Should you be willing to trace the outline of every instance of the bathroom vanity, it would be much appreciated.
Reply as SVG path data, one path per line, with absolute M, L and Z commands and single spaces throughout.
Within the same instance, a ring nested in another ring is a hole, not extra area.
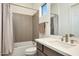
M 56 37 L 52 36 L 54 37 L 49 37 L 45 38 L 35 39 L 35 40 L 37 43 L 37 55 L 40 56 L 78 56 L 79 54 L 79 42 L 77 41 L 76 43 L 72 44 L 71 44 L 68 42 L 62 42 L 60 38 L 62 37 L 60 37 L 56 36 L 58 37 L 54 36 Z M 78 39 L 77 38 L 77 40 L 78 40 Z
M 39 43 L 37 43 L 37 55 L 40 56 L 63 56 L 63 55 L 47 47 Z

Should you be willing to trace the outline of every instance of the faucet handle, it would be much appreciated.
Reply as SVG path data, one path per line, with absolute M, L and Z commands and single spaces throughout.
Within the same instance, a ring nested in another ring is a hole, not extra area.
M 76 36 L 73 34 L 68 35 L 71 37 Z
M 66 42 L 70 41 L 67 39 L 69 39 L 69 35 L 67 34 L 65 34 L 65 42 Z
M 74 40 L 71 40 L 72 45 L 74 42 Z

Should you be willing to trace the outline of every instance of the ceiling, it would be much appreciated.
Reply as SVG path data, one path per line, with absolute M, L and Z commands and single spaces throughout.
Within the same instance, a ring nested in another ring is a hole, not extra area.
M 26 7 L 34 9 L 39 10 L 41 3 L 14 3 L 14 4 Z
M 10 6 L 12 13 L 17 13 L 22 14 L 29 15 L 33 16 L 38 10 L 37 9 L 29 8 L 30 7 L 27 8 L 25 4 L 25 6 L 21 5 L 13 4 L 10 5 L 11 7 Z M 26 5 L 28 6 L 29 6 L 31 5 Z

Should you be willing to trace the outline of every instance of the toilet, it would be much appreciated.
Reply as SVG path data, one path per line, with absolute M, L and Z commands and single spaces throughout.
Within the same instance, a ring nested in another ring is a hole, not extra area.
M 26 49 L 25 50 L 25 55 L 28 56 L 35 56 L 37 52 L 37 50 L 36 46 L 32 46 L 34 47 L 29 47 Z

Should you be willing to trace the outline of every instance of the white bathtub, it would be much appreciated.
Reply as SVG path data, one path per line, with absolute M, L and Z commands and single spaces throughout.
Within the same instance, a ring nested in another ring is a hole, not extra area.
M 32 41 L 25 41 L 27 42 L 23 42 L 15 43 L 14 46 L 14 50 L 12 56 L 24 56 L 25 50 L 27 48 L 32 46 L 36 46 L 36 43 Z

